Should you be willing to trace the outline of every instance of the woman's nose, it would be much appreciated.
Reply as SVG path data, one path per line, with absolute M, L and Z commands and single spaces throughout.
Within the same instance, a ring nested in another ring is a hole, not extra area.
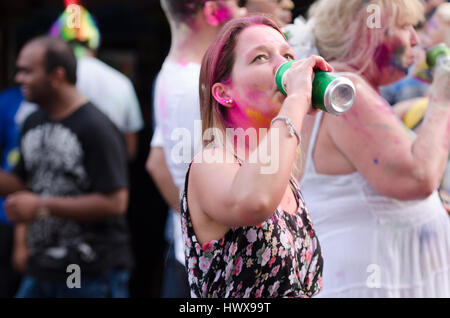
M 289 61 L 291 61 L 285 57 L 281 55 L 276 55 L 278 56 L 274 59 L 274 63 L 273 74 L 275 75 L 279 67 L 283 64 Z
M 411 46 L 416 46 L 420 44 L 420 39 L 415 29 L 413 28 L 415 27 L 411 27 Z

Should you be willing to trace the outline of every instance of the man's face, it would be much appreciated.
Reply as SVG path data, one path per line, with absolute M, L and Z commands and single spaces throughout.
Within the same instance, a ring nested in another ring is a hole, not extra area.
M 46 99 L 51 89 L 49 79 L 44 66 L 44 60 L 45 48 L 37 43 L 31 43 L 22 48 L 16 63 L 17 71 L 15 76 L 15 80 L 21 87 L 22 93 L 25 99 L 31 102 L 39 103 Z

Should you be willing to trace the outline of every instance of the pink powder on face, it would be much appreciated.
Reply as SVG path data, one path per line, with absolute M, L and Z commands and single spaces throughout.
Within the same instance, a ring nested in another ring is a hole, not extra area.
M 220 7 L 216 13 L 215 18 L 221 23 L 225 22 L 231 19 L 232 17 L 230 10 L 226 7 Z
M 389 49 L 386 44 L 382 44 L 376 51 L 375 56 L 375 62 L 379 69 L 383 69 L 390 65 L 392 55 Z
M 247 100 L 252 101 L 254 102 L 267 100 L 268 97 L 266 92 L 264 91 L 259 90 L 255 89 L 249 89 L 244 92 L 245 95 Z
M 375 56 L 375 62 L 378 68 L 381 70 L 392 67 L 403 72 L 407 73 L 408 68 L 403 65 L 403 58 L 405 50 L 400 44 L 394 45 L 394 49 L 390 49 L 386 44 L 382 44 L 376 51 Z

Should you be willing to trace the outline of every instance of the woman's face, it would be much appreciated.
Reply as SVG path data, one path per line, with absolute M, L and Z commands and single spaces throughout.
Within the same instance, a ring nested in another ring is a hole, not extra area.
M 450 29 L 446 23 L 435 14 L 430 19 L 425 26 L 422 34 L 421 35 L 421 40 L 422 44 L 426 49 L 430 49 L 439 44 L 446 41 L 446 36 L 450 33 Z
M 294 59 L 294 52 L 285 39 L 283 35 L 271 27 L 264 25 L 256 25 L 244 29 L 238 37 L 234 53 L 235 60 L 230 79 L 224 84 L 218 84 L 223 91 L 222 97 L 233 99 L 233 104 L 227 106 L 228 119 L 235 128 L 264 127 L 269 127 L 272 119 L 278 114 L 285 97 L 278 90 L 274 79 L 277 68 L 283 63 Z M 225 105 L 223 101 L 218 100 L 220 104 Z
M 393 30 L 387 36 L 383 44 L 378 47 L 376 54 L 375 62 L 381 74 L 381 80 L 386 79 L 386 81 L 393 82 L 397 81 L 406 75 L 410 66 L 414 63 L 415 52 L 414 47 L 419 44 L 419 39 L 413 25 L 409 23 L 397 23 Z

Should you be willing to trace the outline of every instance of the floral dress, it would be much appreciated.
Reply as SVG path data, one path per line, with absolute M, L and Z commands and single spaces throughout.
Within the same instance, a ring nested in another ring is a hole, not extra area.
M 299 188 L 291 178 L 290 182 L 299 207 L 296 213 L 292 215 L 277 208 L 273 215 L 263 223 L 257 226 L 232 228 L 222 239 L 205 243 L 201 246 L 196 237 L 190 217 L 187 202 L 187 192 L 190 167 L 186 177 L 185 188 L 181 205 L 181 219 L 183 236 L 185 243 L 186 266 L 192 297 L 201 298 L 238 298 L 311 297 L 318 293 L 321 287 L 323 262 L 321 249 L 306 208 Z

